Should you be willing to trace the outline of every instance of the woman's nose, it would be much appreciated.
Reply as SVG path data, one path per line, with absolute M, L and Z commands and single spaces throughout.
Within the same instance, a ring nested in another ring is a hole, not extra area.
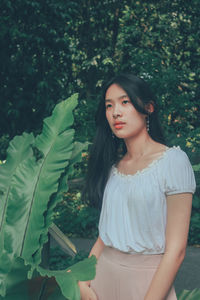
M 119 107 L 117 106 L 116 106 L 113 111 L 113 118 L 116 118 L 122 115 L 122 113 Z

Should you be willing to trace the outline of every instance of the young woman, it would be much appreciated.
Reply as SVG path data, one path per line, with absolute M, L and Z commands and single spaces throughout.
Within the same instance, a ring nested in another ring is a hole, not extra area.
M 87 194 L 90 200 L 98 204 L 102 203 L 99 225 L 99 236 L 91 251 L 90 255 L 94 254 L 98 259 L 95 279 L 90 282 L 79 282 L 82 300 L 177 300 L 173 286 L 173 282 L 177 272 L 184 258 L 189 227 L 192 201 L 192 195 L 195 190 L 195 180 L 191 165 L 186 154 L 178 147 L 168 147 L 164 145 L 164 139 L 158 123 L 156 103 L 150 90 L 145 81 L 131 74 L 121 74 L 110 81 L 106 87 L 104 96 L 98 110 L 97 119 L 97 132 L 90 158 L 87 185 Z

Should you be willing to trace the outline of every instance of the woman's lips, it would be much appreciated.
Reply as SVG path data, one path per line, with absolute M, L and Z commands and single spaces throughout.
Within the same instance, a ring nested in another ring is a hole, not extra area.
M 114 125 L 114 126 L 116 129 L 120 129 L 124 127 L 123 126 L 126 124 L 123 122 L 116 122 Z

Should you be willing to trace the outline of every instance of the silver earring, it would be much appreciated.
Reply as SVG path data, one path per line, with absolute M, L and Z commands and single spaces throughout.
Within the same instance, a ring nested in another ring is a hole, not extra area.
M 148 133 L 150 129 L 150 127 L 149 114 L 148 113 L 146 120 L 146 127 Z
M 114 140 L 115 136 L 112 131 L 112 137 Z

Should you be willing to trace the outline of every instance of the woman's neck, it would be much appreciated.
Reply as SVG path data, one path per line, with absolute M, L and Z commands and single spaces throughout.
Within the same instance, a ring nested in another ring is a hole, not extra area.
M 125 139 L 124 141 L 126 145 L 127 150 L 126 157 L 130 159 L 134 157 L 134 158 L 138 158 L 144 156 L 149 153 L 152 152 L 153 146 L 154 148 L 156 143 L 157 144 L 148 134 L 149 133 L 143 133 L 143 134 L 136 137 L 133 137 Z

